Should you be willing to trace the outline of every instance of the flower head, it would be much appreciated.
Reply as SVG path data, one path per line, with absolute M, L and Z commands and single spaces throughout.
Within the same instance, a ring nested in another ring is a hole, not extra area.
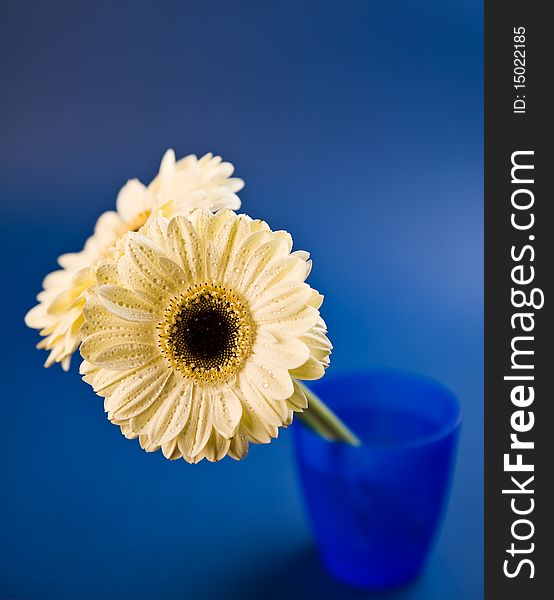
M 121 239 L 129 231 L 137 231 L 151 218 L 157 215 L 171 216 L 186 213 L 195 208 L 203 207 L 213 211 L 223 208 L 240 208 L 240 201 L 236 193 L 244 186 L 241 179 L 231 177 L 235 167 L 217 156 L 208 153 L 199 159 L 194 155 L 190 155 L 176 162 L 174 152 L 168 149 L 162 160 L 159 173 L 147 187 L 136 179 L 130 180 L 121 190 L 117 198 L 116 211 L 107 211 L 99 217 L 93 234 L 86 242 L 82 251 L 60 257 L 59 262 L 62 269 L 48 275 L 37 298 L 39 302 L 26 316 L 26 325 L 38 329 L 44 338 L 37 346 L 51 351 L 45 366 L 60 362 L 65 371 L 69 368 L 71 357 L 80 343 L 79 330 L 83 320 L 82 309 L 85 303 L 85 292 L 95 281 L 95 268 L 100 260 L 110 256 Z
M 307 252 L 293 252 L 290 234 L 271 230 L 266 223 L 224 209 L 214 214 L 200 208 L 185 216 L 152 219 L 140 233 L 126 233 L 120 255 L 97 269 L 98 286 L 92 290 L 84 310 L 81 352 L 85 360 L 80 371 L 98 394 L 104 397 L 108 417 L 128 438 L 138 438 L 146 451 L 161 449 L 166 457 L 196 462 L 204 458 L 215 462 L 228 454 L 239 460 L 246 454 L 248 442 L 266 443 L 277 436 L 278 428 L 290 424 L 293 412 L 307 408 L 307 399 L 294 380 L 321 378 L 328 364 L 331 347 L 319 309 L 323 297 L 304 282 L 312 266 Z

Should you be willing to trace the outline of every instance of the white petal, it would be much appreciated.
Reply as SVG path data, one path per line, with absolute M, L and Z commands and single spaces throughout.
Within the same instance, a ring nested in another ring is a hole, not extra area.
M 273 342 L 262 330 L 258 333 L 256 341 L 253 347 L 253 352 L 255 356 L 259 355 L 262 361 L 266 364 L 274 365 L 279 368 L 288 370 L 299 367 L 305 363 L 311 355 L 306 344 L 296 338 L 287 336 L 283 336 L 277 340 L 273 335 Z
M 175 260 L 183 270 L 188 280 L 199 282 L 203 281 L 204 277 L 204 245 L 201 239 L 193 225 L 188 219 L 182 216 L 176 216 L 169 223 L 167 232 L 168 246 Z
M 109 414 L 110 418 L 120 420 L 128 420 L 142 413 L 146 410 L 154 403 L 169 377 L 169 373 L 163 369 L 160 362 L 155 362 L 145 368 L 135 376 L 122 381 L 116 390 L 105 401 L 105 409 Z
M 302 411 L 308 407 L 308 402 L 307 398 L 305 394 L 297 382 L 294 382 L 294 393 L 287 401 L 287 405 L 293 410 L 298 411 Z
M 160 257 L 158 261 L 160 266 L 164 272 L 165 276 L 173 282 L 175 286 L 181 289 L 189 287 L 193 283 L 189 278 L 188 280 L 185 273 L 178 264 L 169 258 L 165 257 Z
M 83 336 L 102 330 L 115 329 L 141 329 L 148 324 L 145 322 L 135 322 L 124 319 L 116 315 L 105 307 L 101 301 L 100 301 L 97 290 L 90 294 L 83 311 L 86 322 L 81 332 Z
M 128 344 L 133 345 L 150 345 L 154 346 L 156 343 L 156 330 L 154 324 L 145 324 L 141 327 L 124 327 L 109 329 L 96 330 L 96 333 L 88 334 L 89 328 L 91 327 L 89 323 L 85 323 L 82 329 L 85 336 L 82 343 L 81 354 L 88 360 L 94 363 L 97 356 L 101 353 L 115 346 Z
M 86 350 L 85 341 L 80 348 L 84 358 L 93 363 L 108 369 L 122 370 L 127 369 L 132 369 L 146 364 L 159 355 L 159 350 L 157 346 L 134 344 L 122 344 L 113 346 L 105 350 L 90 356 Z
M 185 458 L 192 458 L 201 451 L 207 442 L 212 429 L 211 425 L 210 404 L 209 396 L 200 386 L 194 385 L 193 392 L 191 411 L 186 425 L 183 431 L 178 437 L 178 441 L 179 449 Z
M 332 345 L 326 335 L 327 329 L 325 323 L 320 316 L 315 326 L 308 331 L 299 336 L 299 339 L 307 345 L 310 351 L 310 354 L 320 361 L 327 361 L 332 349 Z
M 277 427 L 281 425 L 281 419 L 277 410 L 275 410 L 271 402 L 258 389 L 252 382 L 251 378 L 244 372 L 239 375 L 239 387 L 242 401 L 245 409 L 245 413 L 249 412 L 254 414 L 258 420 L 265 424 Z
M 151 403 L 145 410 L 134 416 L 129 421 L 129 428 L 134 432 L 139 434 L 146 442 L 149 446 L 153 446 L 148 435 L 151 424 L 157 413 L 159 405 L 156 401 L 157 397 L 155 395 Z
M 145 435 L 140 435 L 139 437 L 139 441 L 141 448 L 147 452 L 154 452 L 158 450 L 160 446 L 152 445 L 150 442 L 147 436 Z
M 231 388 L 221 390 L 219 394 L 212 399 L 212 423 L 217 432 L 226 438 L 230 438 L 234 433 L 242 415 L 242 406 L 240 401 Z
M 307 263 L 295 257 L 290 256 L 282 259 L 265 269 L 251 282 L 249 295 L 255 297 L 255 293 L 260 294 L 283 281 L 295 281 L 302 282 L 306 279 L 308 272 Z
M 138 233 L 129 233 L 125 238 L 125 258 L 131 261 L 138 272 L 152 285 L 160 292 L 164 292 L 167 297 L 174 295 L 177 291 L 174 282 L 166 276 L 164 270 L 160 268 L 159 259 L 164 255 L 164 251 L 142 234 Z
M 313 357 L 310 357 L 303 365 L 290 371 L 290 375 L 296 379 L 307 380 L 313 380 L 320 379 L 325 374 L 325 369 L 323 365 L 317 360 Z
M 163 180 L 173 175 L 175 168 L 176 159 L 174 151 L 172 149 L 168 149 L 162 158 L 159 171 L 159 178 Z
M 246 378 L 240 377 L 239 381 L 240 385 L 239 393 L 243 411 L 239 431 L 243 429 L 248 438 L 259 443 L 267 443 L 273 438 L 277 436 L 277 429 L 280 424 L 280 420 L 278 415 L 268 404 L 266 399 L 261 395 L 257 393 Z
M 216 217 L 212 220 L 210 230 L 210 240 L 216 244 L 216 248 L 221 261 L 218 273 L 218 279 L 222 279 L 226 266 L 229 261 L 231 249 L 236 245 L 239 245 L 249 232 L 248 224 L 241 219 L 231 211 L 227 210 L 222 210 L 217 213 Z
M 166 294 L 162 291 L 147 277 L 140 271 L 129 257 L 124 255 L 117 262 L 118 273 L 121 283 L 126 287 L 134 291 L 137 296 L 153 306 L 161 306 L 166 304 L 168 298 Z
M 312 295 L 308 303 L 314 308 L 319 309 L 321 306 L 323 302 L 324 298 L 324 296 L 317 291 L 313 289 L 312 290 Z
M 209 222 L 207 230 L 205 234 L 210 241 L 214 242 L 219 250 L 228 239 L 228 234 L 234 223 L 236 222 L 237 218 L 231 210 L 222 209 L 217 212 Z
M 251 220 L 244 215 L 241 215 L 232 221 L 232 226 L 228 231 L 228 237 L 223 245 L 223 240 L 219 245 L 218 250 L 221 262 L 218 279 L 223 282 L 227 280 L 227 276 L 231 274 L 234 268 L 233 263 L 234 258 L 245 240 L 251 235 Z
M 305 283 L 287 282 L 277 286 L 263 295 L 251 305 L 251 308 L 255 321 L 264 321 L 268 320 L 273 321 L 289 317 L 298 313 L 306 307 L 312 297 L 313 290 Z
M 319 312 L 311 306 L 306 306 L 304 309 L 289 317 L 282 319 L 270 320 L 264 321 L 264 327 L 267 327 L 271 331 L 275 331 L 282 335 L 297 336 L 307 331 L 315 325 L 319 317 Z
M 229 257 L 229 261 L 223 277 L 225 284 L 234 289 L 239 289 L 239 283 L 244 274 L 249 272 L 249 260 L 253 253 L 261 246 L 272 238 L 271 232 L 265 230 L 261 230 L 251 234 L 245 239 L 237 250 Z
M 211 416 L 212 412 L 211 407 L 211 401 L 209 391 L 203 389 L 202 400 L 199 412 L 196 430 L 195 442 L 192 448 L 191 454 L 193 457 L 201 451 L 206 444 L 212 429 Z
M 98 294 L 100 299 L 105 307 L 111 312 L 117 316 L 129 321 L 144 322 L 155 321 L 159 320 L 160 312 L 160 307 L 157 306 L 138 297 L 136 293 L 123 287 L 111 285 L 107 285 L 99 287 Z
M 167 381 L 163 392 L 159 399 L 162 403 L 158 409 L 156 414 L 150 426 L 148 434 L 151 442 L 154 444 L 162 445 L 175 438 L 185 426 L 190 413 L 192 402 L 192 384 L 174 376 Z
M 115 262 L 109 262 L 99 265 L 96 269 L 95 275 L 98 285 L 118 285 L 118 277 L 117 266 Z
M 227 453 L 230 446 L 230 440 L 221 435 L 217 431 L 212 430 L 210 437 L 201 451 L 197 454 L 196 454 L 191 462 L 197 463 L 204 458 L 211 462 L 215 462 L 221 460 Z
M 213 218 L 213 214 L 209 210 L 203 209 L 196 210 L 188 216 L 200 238 L 204 240 L 209 240 L 209 231 L 211 223 Z
M 212 241 L 208 241 L 206 245 L 205 256 L 205 279 L 206 283 L 217 283 L 217 279 L 219 268 L 220 263 L 218 254 L 216 246 Z
M 240 460 L 244 458 L 248 451 L 248 440 L 243 434 L 239 433 L 231 440 L 228 453 L 232 458 L 236 460 Z
M 302 250 L 297 250 L 291 253 L 291 255 L 297 257 L 306 262 L 309 258 L 310 256 L 309 252 Z
M 123 381 L 128 378 L 131 379 L 139 370 L 148 368 L 150 365 L 143 366 L 127 371 L 116 371 L 96 366 L 84 360 L 81 365 L 80 371 L 83 375 L 83 379 L 92 386 L 95 392 L 101 396 L 106 397 L 106 402 L 111 399 L 112 395 Z M 107 407 L 105 402 L 105 410 L 109 413 L 112 409 Z M 157 361 L 161 362 L 161 358 L 154 359 L 153 363 Z
M 117 211 L 126 222 L 132 222 L 139 214 L 152 208 L 152 199 L 145 187 L 138 179 L 131 179 L 123 186 L 118 195 L 116 201 Z
M 266 398 L 279 415 L 283 419 L 283 412 L 279 401 L 283 401 L 289 398 L 293 394 L 294 390 L 293 383 L 288 371 L 262 362 L 262 358 L 258 355 L 249 360 L 243 369 L 241 376 L 246 376 L 251 384 L 259 394 Z
M 168 253 L 167 240 L 167 233 L 168 219 L 159 216 L 157 217 L 151 217 L 140 231 L 149 238 L 161 249 L 167 254 Z
M 177 442 L 177 438 L 174 439 L 162 445 L 162 452 L 165 457 L 169 460 L 175 460 L 181 458 L 182 456 L 179 450 Z
M 286 242 L 280 238 L 272 239 L 260 246 L 252 255 L 248 263 L 248 271 L 242 273 L 241 279 L 238 286 L 248 297 L 254 299 L 257 291 L 252 284 L 255 279 L 259 277 L 268 266 L 278 262 L 288 255 L 288 248 Z

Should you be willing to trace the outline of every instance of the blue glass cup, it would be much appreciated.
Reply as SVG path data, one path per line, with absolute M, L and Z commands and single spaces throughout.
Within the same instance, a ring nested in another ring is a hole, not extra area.
M 452 478 L 461 416 L 459 403 L 454 395 L 437 382 L 419 375 L 395 370 L 386 370 L 351 374 L 314 382 L 310 387 L 362 440 L 361 448 L 326 441 L 298 422 L 294 425 L 296 453 L 305 500 L 321 558 L 332 575 L 350 585 L 367 589 L 382 589 L 408 582 L 420 573 L 439 529 L 446 506 Z

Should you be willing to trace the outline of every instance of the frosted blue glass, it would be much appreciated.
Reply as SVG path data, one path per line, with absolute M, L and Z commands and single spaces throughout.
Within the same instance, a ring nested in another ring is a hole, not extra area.
M 447 503 L 452 477 L 461 416 L 459 403 L 453 394 L 433 380 L 408 372 L 388 370 L 351 374 L 314 382 L 311 387 L 352 429 L 364 442 L 359 449 L 342 443 L 329 443 L 298 423 L 294 428 L 299 471 L 308 511 L 322 560 L 331 574 L 350 585 L 370 589 L 387 588 L 407 582 L 420 573 L 440 527 Z

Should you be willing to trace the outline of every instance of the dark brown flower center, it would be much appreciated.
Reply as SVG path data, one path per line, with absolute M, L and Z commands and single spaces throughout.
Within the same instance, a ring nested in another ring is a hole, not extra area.
M 253 327 L 249 312 L 241 299 L 225 288 L 206 284 L 202 286 L 195 286 L 171 301 L 165 312 L 165 319 L 159 325 L 160 335 L 159 339 L 162 352 L 172 366 L 187 376 L 204 381 L 214 382 L 225 379 L 236 372 L 250 352 L 253 335 Z

